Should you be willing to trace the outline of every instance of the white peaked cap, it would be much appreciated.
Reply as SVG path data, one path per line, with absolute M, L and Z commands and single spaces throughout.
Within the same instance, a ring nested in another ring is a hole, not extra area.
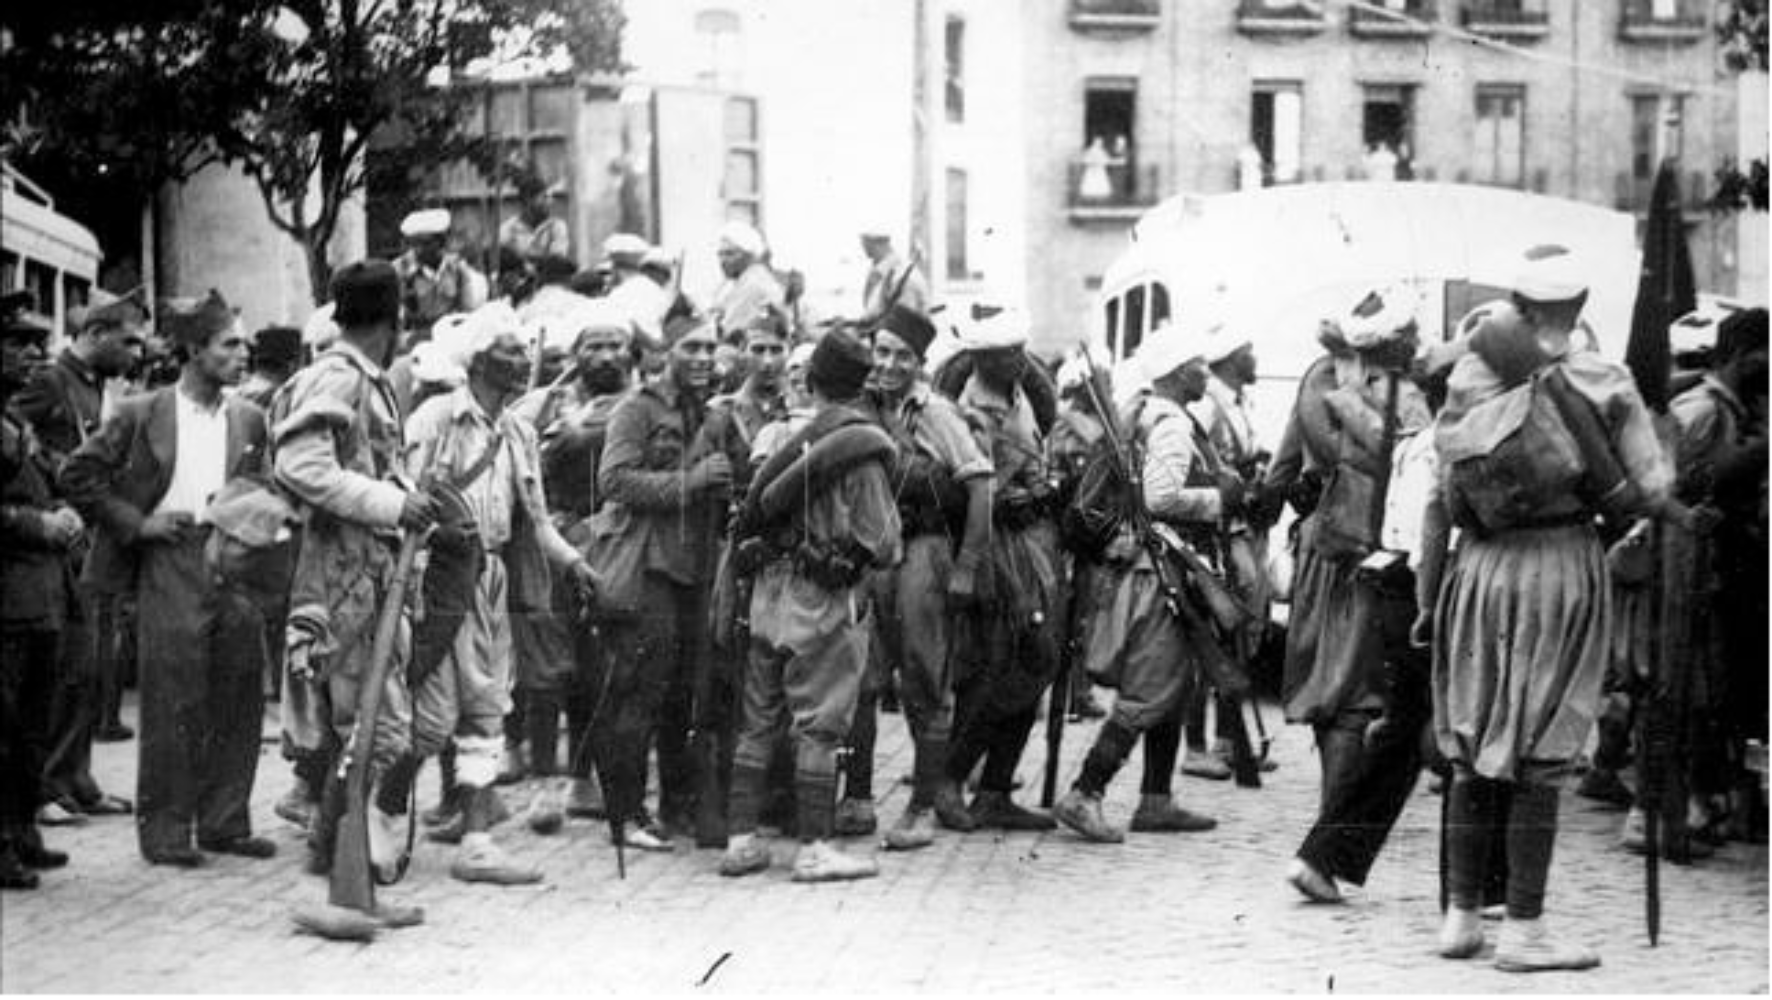
M 1588 291 L 1588 282 L 1581 270 L 1579 257 L 1565 247 L 1554 245 L 1541 245 L 1530 248 L 1524 252 L 1514 289 L 1521 297 L 1537 302 L 1561 302 L 1575 299 Z
M 407 238 L 443 234 L 449 231 L 451 224 L 450 210 L 443 208 L 416 211 L 406 216 L 400 226 L 401 234 Z

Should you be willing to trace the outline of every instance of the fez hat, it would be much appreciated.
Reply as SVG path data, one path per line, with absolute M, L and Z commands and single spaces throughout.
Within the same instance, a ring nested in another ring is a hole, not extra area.
M 808 372 L 808 384 L 832 400 L 849 400 L 860 394 L 872 369 L 870 353 L 860 339 L 846 329 L 838 328 L 826 333 L 819 341 L 813 350 Z
M 251 355 L 255 364 L 290 365 L 300 360 L 302 348 L 302 330 L 287 326 L 267 326 L 254 333 L 251 349 Z
M 901 304 L 895 304 L 887 311 L 880 324 L 880 330 L 891 333 L 909 345 L 921 359 L 926 357 L 927 351 L 937 332 L 933 325 L 922 313 Z
M 382 321 L 393 322 L 398 321 L 400 298 L 400 280 L 392 265 L 383 260 L 372 258 L 348 265 L 335 274 L 332 284 L 332 293 L 335 305 L 335 321 L 342 327 L 368 326 Z

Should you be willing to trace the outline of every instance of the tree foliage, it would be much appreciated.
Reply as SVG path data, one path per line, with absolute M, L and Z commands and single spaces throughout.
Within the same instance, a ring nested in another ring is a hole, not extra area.
M 619 71 L 622 15 L 616 0 L 139 0 L 59 0 L 9 13 L 0 62 L 0 91 L 17 110 L 0 150 L 12 158 L 53 157 L 73 172 L 128 179 L 146 193 L 217 163 L 237 166 L 257 184 L 270 221 L 304 246 L 315 294 L 323 294 L 330 273 L 326 252 L 345 204 L 365 187 L 365 149 L 379 130 L 396 130 L 411 148 L 413 162 L 439 163 L 476 153 L 474 140 L 460 132 L 462 88 L 442 86 L 498 63 L 527 58 L 588 72 Z
M 1766 0 L 1724 0 L 1718 7 L 1716 29 L 1726 63 L 1737 72 L 1758 70 L 1765 71 L 1768 67 L 1768 16 Z

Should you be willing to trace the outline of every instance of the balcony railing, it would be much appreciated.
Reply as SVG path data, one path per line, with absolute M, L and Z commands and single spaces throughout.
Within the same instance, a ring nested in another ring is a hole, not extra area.
M 1076 31 L 1111 31 L 1140 32 L 1154 30 L 1161 22 L 1161 0 L 1069 0 L 1069 24 Z
M 1464 27 L 1471 31 L 1500 38 L 1520 40 L 1531 40 L 1545 37 L 1549 32 L 1549 19 L 1547 10 L 1539 3 L 1503 0 L 1465 0 L 1461 16 Z
M 1328 27 L 1322 3 L 1303 0 L 1288 3 L 1281 0 L 1239 0 L 1237 12 L 1237 27 L 1240 32 L 1253 35 L 1305 35 L 1319 33 Z
M 1078 158 L 1068 165 L 1066 183 L 1066 204 L 1070 218 L 1078 220 L 1101 220 L 1134 219 L 1161 199 L 1160 174 L 1156 165 L 1129 163 L 1089 164 Z
M 1615 176 L 1615 208 L 1644 216 L 1651 205 L 1654 177 L 1639 177 L 1628 171 L 1620 171 Z M 1706 214 L 1709 195 L 1708 184 L 1709 179 L 1704 171 L 1687 171 L 1681 179 L 1681 212 L 1688 217 Z
M 1707 26 L 1706 13 L 1702 5 L 1694 0 L 1680 0 L 1672 5 L 1671 11 L 1666 9 L 1668 5 L 1655 3 L 1651 0 L 1625 0 L 1620 23 L 1620 37 L 1627 41 L 1638 42 L 1673 41 L 1678 42 L 1693 42 L 1705 38 Z
M 1356 6 L 1349 8 L 1349 29 L 1355 36 L 1373 38 L 1420 38 L 1430 35 L 1436 15 L 1436 4 L 1431 0 L 1410 0 L 1398 7 L 1385 6 L 1396 11 L 1397 17 Z

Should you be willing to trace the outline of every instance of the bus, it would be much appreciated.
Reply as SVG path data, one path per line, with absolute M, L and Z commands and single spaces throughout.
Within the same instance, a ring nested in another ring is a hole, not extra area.
M 37 309 L 33 317 L 51 330 L 50 351 L 55 351 L 67 335 L 68 313 L 86 305 L 95 286 L 102 257 L 98 240 L 90 230 L 56 210 L 51 196 L 10 164 L 0 160 L 0 291 L 27 290 L 33 294 Z

